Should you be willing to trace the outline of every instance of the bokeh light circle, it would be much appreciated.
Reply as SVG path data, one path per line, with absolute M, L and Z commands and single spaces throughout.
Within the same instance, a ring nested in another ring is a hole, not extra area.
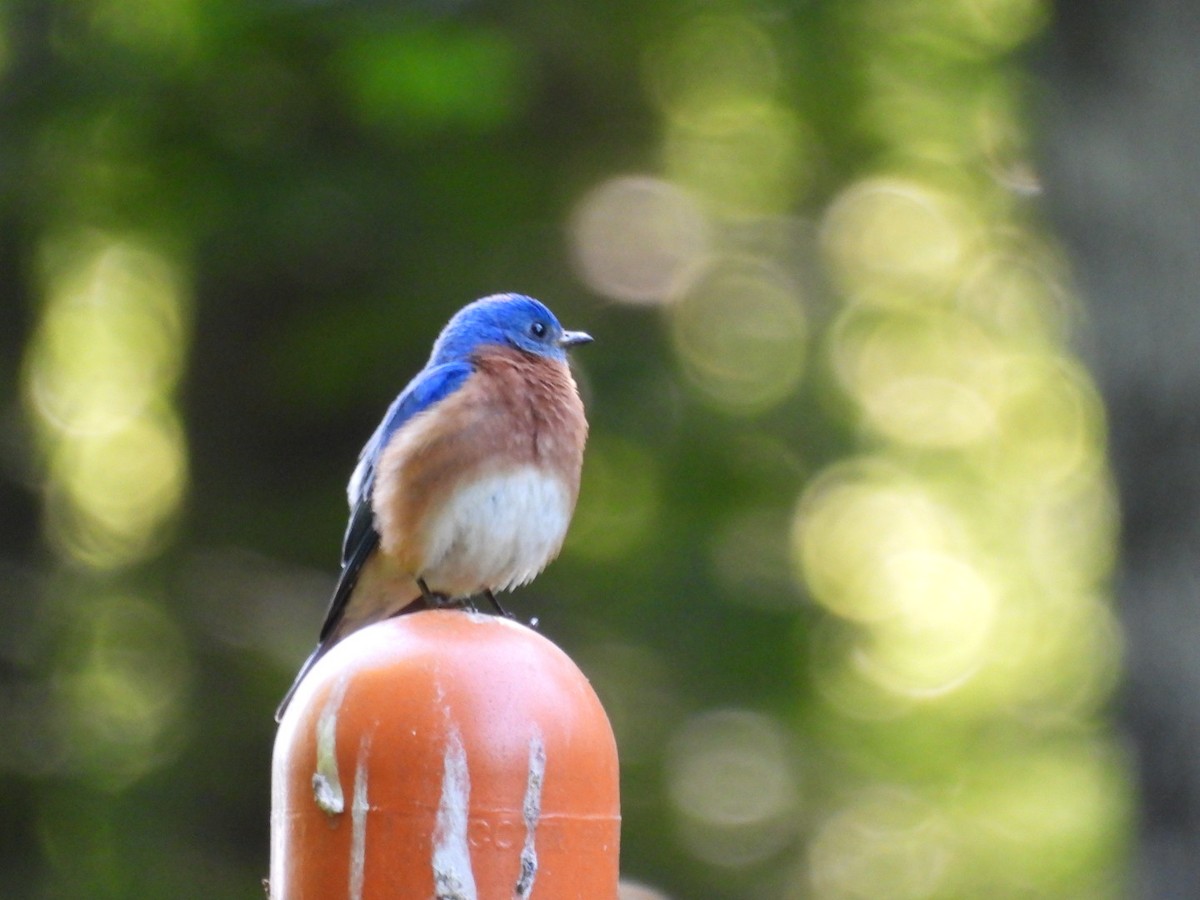
M 669 301 L 681 282 L 709 253 L 712 239 L 708 223 L 698 205 L 686 191 L 666 181 L 648 176 L 619 176 L 600 185 L 581 198 L 569 227 L 575 267 L 584 282 L 599 294 L 630 303 L 661 303 Z
M 787 843 L 794 834 L 799 808 L 799 785 L 786 734 L 779 722 L 759 713 L 738 709 L 724 709 L 707 712 L 689 720 L 671 741 L 667 759 L 668 788 L 686 844 L 693 855 L 713 864 L 735 867 L 749 865 L 771 856 Z
M 808 327 L 798 285 L 777 267 L 760 260 L 736 257 L 716 260 L 694 280 L 672 310 L 671 323 L 675 347 L 687 375 L 708 401 L 730 412 L 757 413 L 781 402 L 796 389 L 804 372 Z

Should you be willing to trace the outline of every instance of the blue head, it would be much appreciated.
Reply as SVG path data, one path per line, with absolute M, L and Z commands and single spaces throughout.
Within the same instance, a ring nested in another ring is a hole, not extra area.
M 509 346 L 525 352 L 558 360 L 565 360 L 568 347 L 590 342 L 592 338 L 584 332 L 564 330 L 554 314 L 542 303 L 528 296 L 510 293 L 493 295 L 470 303 L 453 316 L 436 341 L 430 361 L 433 365 L 464 359 L 480 347 L 487 345 Z

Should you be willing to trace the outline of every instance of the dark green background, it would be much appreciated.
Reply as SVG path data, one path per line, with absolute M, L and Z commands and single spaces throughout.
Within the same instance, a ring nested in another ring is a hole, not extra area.
M 503 289 L 532 293 L 597 342 L 575 354 L 593 433 L 576 527 L 560 561 L 505 604 L 568 650 L 593 680 L 613 719 L 623 756 L 623 872 L 671 898 L 1112 897 L 1124 895 L 1136 802 L 1128 757 L 1106 712 L 1121 668 L 1121 639 L 1107 601 L 1117 542 L 1103 408 L 1073 348 L 1082 306 L 1046 221 L 1033 161 L 1041 94 L 1025 56 L 1050 26 L 1050 10 L 1033 1 L 457 2 L 10 2 L 0 6 L 0 270 L 4 309 L 0 675 L 0 894 L 30 898 L 257 897 L 267 869 L 272 710 L 315 637 L 335 574 L 344 515 L 343 486 L 359 449 L 393 396 L 422 364 L 440 325 L 467 300 Z M 636 304 L 581 268 L 580 218 L 595 190 L 631 175 L 691 215 L 704 249 L 671 289 Z M 105 429 L 143 422 L 175 450 L 79 463 L 99 438 L 53 404 L 111 376 L 128 421 L 101 417 Z M 856 605 L 857 577 L 895 546 L 937 533 L 938 581 L 886 614 Z M 888 336 L 880 378 L 927 374 L 946 393 L 897 405 L 856 380 L 853 328 Z M 844 555 L 805 559 L 822 490 L 849 484 L 878 493 L 832 546 Z M 959 382 L 995 408 L 994 434 L 940 413 Z M 123 509 L 111 486 L 160 478 L 171 457 L 179 494 Z M 982 376 L 963 347 L 972 341 L 1005 365 Z M 55 337 L 56 302 L 88 326 Z M 88 491 L 96 486 L 113 519 L 88 519 Z M 108 363 L 88 322 L 116 336 Z M 998 259 L 995 290 L 973 279 Z

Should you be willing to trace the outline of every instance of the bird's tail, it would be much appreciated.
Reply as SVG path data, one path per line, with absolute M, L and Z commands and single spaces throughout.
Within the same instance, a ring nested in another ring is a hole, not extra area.
M 354 627 L 345 631 L 337 630 L 321 641 L 304 662 L 275 712 L 275 722 L 280 722 L 298 687 L 315 664 L 337 643 L 347 634 L 371 622 L 431 608 L 423 596 L 419 596 L 389 616 L 382 616 L 369 621 L 356 623 Z
M 280 722 L 289 704 L 301 682 L 315 663 L 332 647 L 334 641 L 327 641 L 319 644 L 306 659 L 292 683 L 276 709 L 274 717 L 276 722 Z

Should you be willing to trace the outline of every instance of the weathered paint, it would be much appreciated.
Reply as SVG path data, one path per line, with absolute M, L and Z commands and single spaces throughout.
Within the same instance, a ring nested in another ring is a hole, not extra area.
M 443 776 L 441 796 L 437 813 L 432 852 L 432 862 L 436 900 L 478 900 L 475 881 L 471 863 L 468 832 L 470 785 L 470 775 L 465 751 L 459 729 L 452 725 L 449 730 L 443 757 Z
M 530 740 L 526 790 L 523 802 L 522 811 L 526 832 L 522 850 L 520 875 L 514 890 L 514 900 L 525 900 L 530 896 L 537 873 L 538 863 L 536 847 L 536 833 L 541 814 L 542 793 L 546 766 L 546 752 L 540 732 L 536 732 Z
M 618 769 L 611 729 L 585 676 L 545 638 L 509 620 L 457 611 L 425 611 L 383 622 L 351 635 L 317 667 L 282 723 L 274 754 L 271 889 L 277 900 L 403 898 L 413 900 L 617 900 L 619 832 Z M 315 802 L 313 779 L 318 770 L 329 794 L 344 793 L 344 809 L 337 815 Z M 347 678 L 344 697 L 333 696 Z
M 350 854 L 349 895 L 350 900 L 361 900 L 363 892 L 365 857 L 367 814 L 370 808 L 368 798 L 368 758 L 370 743 L 370 735 L 364 735 L 361 741 L 355 769 L 354 790 L 351 808 L 351 822 L 352 828 Z
M 339 777 L 336 747 L 338 715 L 349 681 L 343 677 L 331 691 L 316 722 L 316 763 L 312 781 L 314 800 L 321 809 L 332 816 L 343 813 L 345 805 L 344 796 Z

